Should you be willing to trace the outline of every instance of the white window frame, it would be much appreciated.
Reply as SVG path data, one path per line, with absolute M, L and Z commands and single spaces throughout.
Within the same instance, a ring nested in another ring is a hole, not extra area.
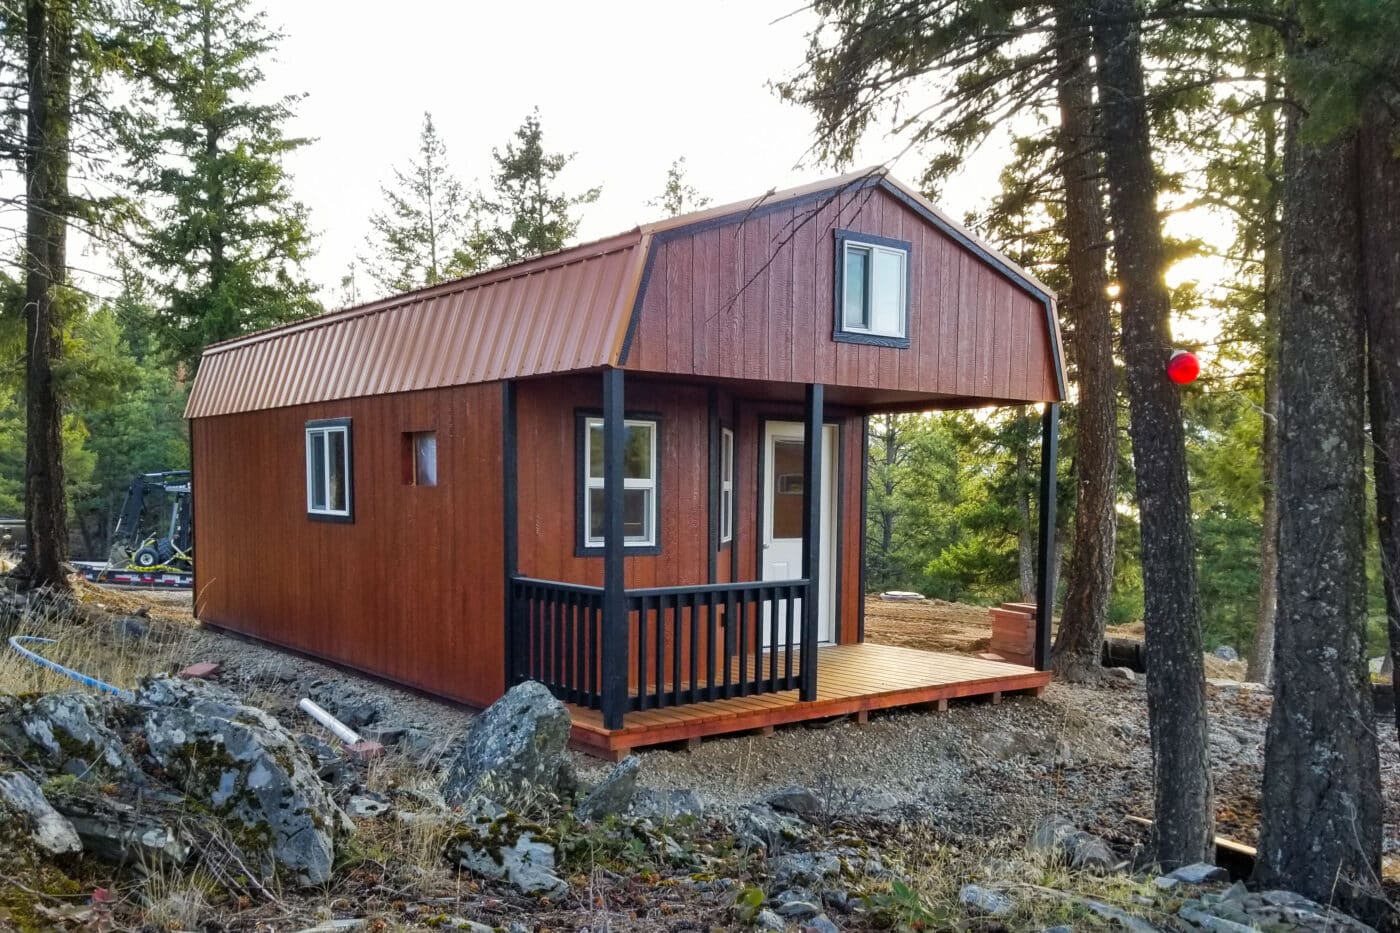
M 648 535 L 624 537 L 625 547 L 655 547 L 657 543 L 657 531 L 659 511 L 657 488 L 659 422 L 651 419 L 624 419 L 624 435 L 628 427 L 648 427 L 650 432 L 649 479 L 624 477 L 624 489 L 642 489 L 651 491 L 648 499 L 650 506 L 647 523 Z M 592 444 L 594 427 L 606 431 L 602 417 L 586 417 L 584 421 L 584 443 L 583 452 L 584 490 L 582 498 L 582 514 L 584 547 L 601 548 L 605 546 L 604 538 L 592 536 L 591 489 L 605 489 L 605 478 L 592 476 Z
M 719 455 L 720 482 L 719 509 L 719 540 L 721 544 L 730 543 L 733 538 L 733 500 L 734 462 L 735 450 L 733 429 L 721 428 L 721 439 Z
M 840 290 L 839 294 L 840 304 L 839 333 L 894 340 L 907 340 L 909 321 L 909 272 L 910 250 L 906 247 L 888 245 L 861 239 L 856 236 L 846 236 L 841 239 L 839 274 Z M 859 249 L 867 252 L 869 257 L 866 270 L 866 287 L 864 298 L 866 317 L 873 321 L 875 301 L 874 293 L 876 256 L 880 254 L 897 256 L 900 264 L 898 307 L 899 330 L 892 333 L 869 326 L 861 326 L 850 323 L 851 319 L 845 278 L 848 254 L 853 249 Z
M 353 457 L 351 442 L 350 421 L 337 419 L 333 421 L 320 421 L 307 423 L 304 432 L 304 446 L 306 474 L 306 502 L 308 515 L 338 518 L 349 518 L 352 513 L 352 475 Z M 338 433 L 343 436 L 345 479 L 345 507 L 341 509 L 329 508 L 332 471 L 331 436 Z M 314 438 L 320 438 L 326 447 L 322 476 L 327 502 L 318 508 L 314 501 L 313 468 L 313 442 Z

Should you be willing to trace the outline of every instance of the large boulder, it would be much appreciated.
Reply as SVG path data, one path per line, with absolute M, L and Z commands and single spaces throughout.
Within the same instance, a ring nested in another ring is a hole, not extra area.
M 108 723 L 113 719 L 113 701 L 84 694 L 64 692 L 43 695 L 26 700 L 0 698 L 0 749 L 47 772 L 69 774 L 83 779 L 140 782 L 143 776 Z
M 443 796 L 449 804 L 460 805 L 481 796 L 508 807 L 523 808 L 541 790 L 551 794 L 569 790 L 572 774 L 566 750 L 572 724 L 568 709 L 540 683 L 527 681 L 513 687 L 472 722 L 450 765 L 443 785 Z
M 71 822 L 54 809 L 36 783 L 25 774 L 18 772 L 0 772 L 0 816 L 7 815 L 22 826 L 33 843 L 42 851 L 50 855 L 72 854 L 81 851 L 82 844 Z
M 144 728 L 150 755 L 185 792 L 231 822 L 238 845 L 270 869 L 269 860 L 288 870 L 299 883 L 318 884 L 331 877 L 335 839 L 352 826 L 319 778 L 314 763 L 294 738 L 271 715 L 242 703 L 223 687 L 172 678 L 160 678 L 147 682 L 138 693 L 138 703 L 144 707 Z

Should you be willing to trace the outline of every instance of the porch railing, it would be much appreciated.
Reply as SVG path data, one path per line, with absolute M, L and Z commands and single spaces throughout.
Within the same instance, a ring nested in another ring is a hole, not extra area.
M 799 688 L 798 654 L 802 636 L 800 599 L 806 594 L 807 580 L 718 584 L 627 590 L 630 629 L 635 648 L 629 668 L 629 710 L 640 710 Z
M 512 580 L 511 604 L 513 615 L 511 631 L 512 684 L 530 678 L 544 684 L 562 701 L 601 710 L 603 702 L 600 656 L 604 590 L 600 587 L 518 577 Z
M 809 591 L 806 579 L 635 589 L 625 591 L 627 642 L 607 650 L 625 652 L 622 667 L 627 675 L 615 683 L 627 691 L 616 707 L 635 711 L 797 689 L 802 686 L 801 653 L 803 637 L 802 601 Z M 603 588 L 516 576 L 512 578 L 511 683 L 530 678 L 545 684 L 560 700 L 599 710 L 609 707 L 604 677 Z

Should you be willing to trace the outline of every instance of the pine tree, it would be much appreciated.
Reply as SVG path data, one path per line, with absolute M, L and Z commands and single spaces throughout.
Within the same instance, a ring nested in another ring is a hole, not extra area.
M 574 158 L 576 153 L 550 153 L 545 150 L 540 115 L 537 107 L 524 121 L 504 148 L 493 148 L 492 154 L 496 167 L 492 174 L 493 192 L 483 198 L 483 205 L 495 219 L 487 238 L 492 255 L 500 263 L 510 263 L 562 249 L 577 232 L 580 220 L 574 213 L 575 208 L 596 202 L 601 192 L 601 187 L 593 187 L 575 195 L 556 190 L 560 175 Z
M 1122 343 L 1127 379 L 1133 456 L 1142 529 L 1148 703 L 1155 789 L 1156 855 L 1161 864 L 1175 867 L 1211 857 L 1214 820 L 1212 783 L 1208 762 L 1208 727 L 1205 707 L 1200 605 L 1180 394 L 1164 375 L 1172 347 L 1170 327 L 1171 298 L 1164 279 L 1167 260 L 1157 200 L 1158 186 L 1149 127 L 1137 0 L 1086 0 L 1098 62 L 1099 99 L 1103 102 L 1104 160 L 1122 310 Z
M 283 159 L 309 141 L 285 135 L 284 126 L 292 118 L 295 96 L 264 103 L 257 100 L 264 79 L 261 62 L 276 49 L 281 37 L 246 0 L 182 0 L 168 4 L 161 25 L 161 50 L 147 76 L 151 88 L 127 130 L 135 189 L 154 209 L 140 246 L 139 258 L 157 282 L 163 342 L 175 358 L 194 368 L 205 345 L 314 313 L 320 309 L 301 267 L 312 248 L 305 207 L 294 198 Z
M 387 294 L 408 291 L 479 270 L 485 261 L 475 202 L 451 170 L 447 150 L 437 131 L 431 113 L 425 112 L 416 155 L 405 170 L 394 168 L 394 186 L 380 186 L 387 206 L 370 217 L 369 255 L 362 260 L 371 277 Z
M 685 156 L 674 160 L 667 172 L 666 181 L 661 195 L 647 202 L 647 206 L 660 208 L 670 218 L 701 209 L 711 203 L 711 198 L 700 194 L 698 190 L 687 182 L 685 176 Z

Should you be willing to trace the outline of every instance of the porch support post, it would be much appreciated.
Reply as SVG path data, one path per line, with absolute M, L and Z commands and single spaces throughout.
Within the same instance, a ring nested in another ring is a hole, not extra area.
M 623 459 L 625 440 L 624 375 L 620 368 L 609 367 L 603 371 L 603 465 L 604 487 L 603 517 L 604 567 L 601 652 L 602 712 L 605 729 L 622 729 L 628 698 L 627 676 L 629 639 L 625 584 L 625 547 L 623 521 Z
M 821 506 L 824 388 L 821 384 L 810 384 L 806 387 L 805 402 L 804 460 L 803 473 L 803 512 L 802 573 L 807 582 L 803 606 L 800 664 L 800 700 L 809 702 L 817 699 L 818 642 L 820 582 L 823 570 L 820 563 L 821 521 Z
M 512 687 L 519 680 L 519 650 L 518 623 L 513 596 L 513 579 L 518 572 L 518 466 L 515 383 L 509 380 L 502 382 L 502 459 L 503 527 L 505 634 L 505 689 Z
M 1041 470 L 1039 489 L 1039 521 L 1036 575 L 1037 613 L 1034 657 L 1036 668 L 1043 671 L 1050 668 L 1051 630 L 1056 584 L 1054 577 L 1055 563 L 1056 488 L 1059 420 L 1059 403 L 1046 403 L 1042 419 Z

